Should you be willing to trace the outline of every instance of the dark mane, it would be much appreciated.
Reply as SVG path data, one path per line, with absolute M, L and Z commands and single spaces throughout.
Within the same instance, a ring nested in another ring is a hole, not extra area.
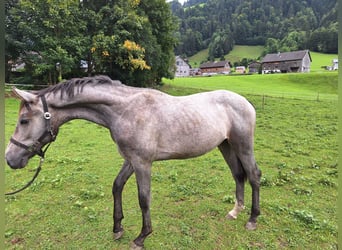
M 62 82 L 52 86 L 48 87 L 36 92 L 37 96 L 43 96 L 43 95 L 52 93 L 55 94 L 60 91 L 61 99 L 65 93 L 68 97 L 73 97 L 76 89 L 77 93 L 78 93 L 82 92 L 84 87 L 87 85 L 92 84 L 96 85 L 103 84 L 108 84 L 116 86 L 120 86 L 123 84 L 119 81 L 114 81 L 107 76 L 101 75 L 93 77 L 75 78 Z

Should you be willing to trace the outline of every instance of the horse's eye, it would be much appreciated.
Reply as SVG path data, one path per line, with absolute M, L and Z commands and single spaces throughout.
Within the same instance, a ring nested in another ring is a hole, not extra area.
M 20 122 L 21 125 L 25 125 L 29 123 L 29 120 L 25 119 L 21 119 Z

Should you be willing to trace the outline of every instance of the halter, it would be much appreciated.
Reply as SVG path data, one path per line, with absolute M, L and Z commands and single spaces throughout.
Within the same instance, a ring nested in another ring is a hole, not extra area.
M 17 146 L 22 148 L 35 155 L 38 155 L 40 158 L 39 166 L 37 168 L 35 174 L 31 180 L 25 186 L 18 190 L 4 194 L 7 195 L 12 195 L 17 193 L 25 189 L 29 186 L 31 185 L 38 175 L 41 169 L 41 167 L 44 161 L 45 153 L 49 147 L 52 142 L 56 139 L 56 135 L 53 132 L 50 121 L 51 117 L 51 113 L 48 112 L 48 106 L 44 94 L 41 98 L 41 99 L 43 106 L 44 113 L 43 116 L 45 120 L 46 125 L 46 129 L 44 133 L 31 145 L 26 145 L 16 140 L 12 137 L 10 138 L 10 142 L 16 145 Z M 46 149 L 42 149 L 43 140 L 48 136 L 50 136 L 51 140 L 45 148 Z M 31 112 L 31 108 L 27 102 L 25 102 L 25 107 Z
M 43 116 L 45 120 L 46 125 L 46 129 L 44 133 L 32 144 L 28 146 L 18 141 L 12 137 L 10 138 L 10 142 L 11 142 L 17 146 L 22 148 L 41 157 L 42 158 L 44 158 L 45 154 L 46 151 L 51 142 L 55 140 L 56 137 L 53 132 L 52 129 L 50 121 L 51 117 L 51 113 L 48 112 L 48 108 L 45 96 L 41 96 L 41 99 L 43 106 L 44 113 Z M 52 140 L 48 145 L 46 149 L 42 151 L 42 147 L 43 141 L 47 136 L 50 136 Z M 26 108 L 30 111 L 31 111 L 31 109 L 28 103 L 25 103 Z

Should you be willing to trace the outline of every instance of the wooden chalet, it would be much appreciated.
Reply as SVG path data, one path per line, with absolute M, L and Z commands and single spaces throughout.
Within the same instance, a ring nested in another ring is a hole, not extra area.
M 262 74 L 271 73 L 279 73 L 302 72 L 310 72 L 310 66 L 312 61 L 311 56 L 309 50 L 303 50 L 299 51 L 269 54 L 266 55 L 261 62 L 262 64 Z
M 200 65 L 200 67 L 199 67 L 202 74 L 203 75 L 223 74 L 229 74 L 231 70 L 231 67 L 229 61 L 225 60 L 226 61 L 211 62 L 207 62 Z
M 248 65 L 249 71 L 249 73 L 259 73 L 259 70 L 261 66 L 261 63 L 256 61 L 253 62 L 252 62 Z

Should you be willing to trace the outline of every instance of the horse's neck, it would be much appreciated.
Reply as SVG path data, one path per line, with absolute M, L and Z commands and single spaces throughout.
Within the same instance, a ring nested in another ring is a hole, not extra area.
M 86 86 L 82 92 L 75 91 L 74 96 L 71 97 L 67 96 L 60 97 L 60 93 L 49 95 L 48 101 L 55 111 L 56 120 L 58 127 L 67 122 L 74 119 L 83 119 L 88 120 L 109 128 L 113 122 L 121 113 L 127 105 L 131 93 L 123 87 L 109 88 L 108 86 L 90 87 Z

